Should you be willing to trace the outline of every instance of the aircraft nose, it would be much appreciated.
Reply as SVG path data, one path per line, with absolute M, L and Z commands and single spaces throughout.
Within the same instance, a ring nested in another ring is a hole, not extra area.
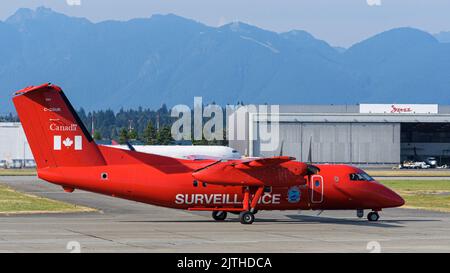
M 384 186 L 382 187 L 385 188 L 381 191 L 380 198 L 381 203 L 382 201 L 382 206 L 385 207 L 400 207 L 404 205 L 405 203 L 404 199 L 399 195 L 395 192 L 388 188 Z

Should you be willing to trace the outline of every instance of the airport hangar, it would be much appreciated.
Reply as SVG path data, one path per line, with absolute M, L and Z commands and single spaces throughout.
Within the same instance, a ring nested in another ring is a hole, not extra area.
M 245 119 L 245 140 L 230 140 L 229 145 L 243 154 L 250 156 L 276 156 L 280 154 L 296 157 L 300 161 L 310 161 L 316 163 L 339 163 L 363 166 L 373 166 L 388 167 L 397 166 L 406 160 L 422 160 L 426 157 L 436 157 L 438 165 L 450 164 L 450 105 L 424 104 L 361 104 L 357 105 L 280 105 L 278 114 L 262 114 L 248 113 Z M 258 134 L 259 124 L 275 116 L 279 126 L 280 144 L 278 150 L 266 152 L 261 150 L 261 140 Z
M 28 143 L 24 132 L 21 123 L 15 122 L 0 122 L 0 168 L 14 168 L 31 167 L 35 167 L 35 163 Z

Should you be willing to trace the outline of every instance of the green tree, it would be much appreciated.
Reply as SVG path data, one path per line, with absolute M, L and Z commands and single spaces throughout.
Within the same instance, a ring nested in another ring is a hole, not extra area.
M 151 121 L 149 121 L 146 128 L 144 130 L 143 135 L 143 139 L 145 143 L 149 145 L 153 145 L 157 144 L 157 132 Z
M 200 140 L 192 140 L 192 145 L 198 145 L 202 146 L 206 145 L 210 145 L 208 141 L 202 136 L 202 139 Z
M 173 139 L 171 133 L 171 127 L 169 126 L 165 126 L 159 130 L 157 134 L 157 143 L 160 145 L 168 145 L 172 144 L 174 140 Z
M 102 140 L 102 138 L 101 133 L 97 130 L 95 130 L 93 138 L 96 140 Z
M 138 134 L 136 130 L 137 129 L 131 129 L 128 133 L 128 139 L 135 140 L 139 139 L 138 138 Z
M 119 143 L 121 144 L 125 144 L 128 140 L 129 139 L 128 134 L 128 130 L 126 128 L 122 128 L 119 133 Z
M 226 146 L 228 145 L 227 134 L 227 132 L 225 128 L 223 131 L 223 140 L 206 140 L 203 134 L 201 140 L 193 140 L 192 143 L 194 145 L 211 145 Z

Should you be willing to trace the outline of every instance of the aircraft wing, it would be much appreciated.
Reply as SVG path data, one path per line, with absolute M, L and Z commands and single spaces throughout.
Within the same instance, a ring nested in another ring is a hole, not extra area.
M 233 166 L 236 168 L 240 169 L 261 168 L 273 166 L 281 164 L 285 162 L 292 161 L 296 159 L 293 157 L 283 156 L 279 156 L 277 157 L 265 158 L 261 158 L 253 159 L 241 162 Z
M 303 184 L 305 181 L 304 176 L 308 174 L 308 165 L 301 162 L 297 162 L 291 157 L 273 157 L 269 158 L 262 158 L 239 161 L 220 161 L 201 169 L 197 170 L 192 174 L 195 179 L 202 182 L 219 185 L 226 186 L 283 186 Z

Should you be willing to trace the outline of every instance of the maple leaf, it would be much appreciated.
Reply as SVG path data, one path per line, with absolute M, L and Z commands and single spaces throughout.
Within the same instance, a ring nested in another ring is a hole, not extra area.
M 68 147 L 72 146 L 73 142 L 68 136 L 63 142 L 63 144 L 67 147 Z

